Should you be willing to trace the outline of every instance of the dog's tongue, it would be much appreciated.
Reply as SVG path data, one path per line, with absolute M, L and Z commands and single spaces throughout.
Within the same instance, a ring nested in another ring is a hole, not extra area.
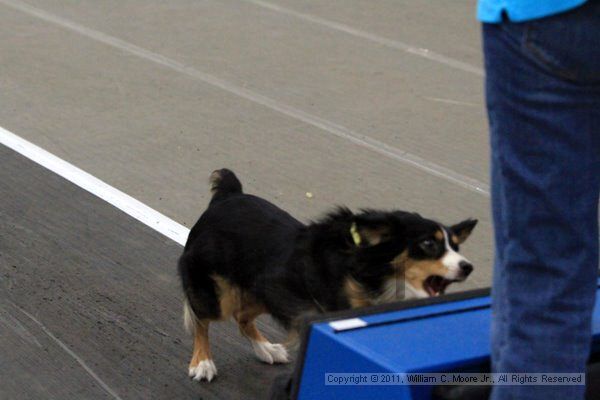
M 428 285 L 426 285 L 425 288 L 429 296 L 432 297 L 436 296 L 436 293 L 432 287 Z
M 439 276 L 430 276 L 425 282 L 425 288 L 428 294 L 432 297 L 437 296 L 444 293 L 445 289 L 452 282 Z

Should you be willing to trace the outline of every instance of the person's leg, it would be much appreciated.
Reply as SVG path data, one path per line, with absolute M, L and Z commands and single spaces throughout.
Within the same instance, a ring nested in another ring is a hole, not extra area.
M 484 25 L 484 49 L 486 65 L 486 89 L 492 148 L 492 198 L 497 250 L 493 285 L 492 370 L 496 372 L 584 372 L 591 336 L 591 317 L 598 271 L 598 198 L 600 183 L 600 54 L 597 44 L 600 39 L 600 26 L 593 21 L 600 18 L 600 3 L 593 1 L 579 9 L 555 17 L 524 24 Z M 494 388 L 492 399 L 510 399 L 583 398 L 584 388 L 575 386 L 499 386 Z
M 505 244 L 505 239 L 501 229 L 504 227 L 504 193 L 500 173 L 499 144 L 497 135 L 491 135 L 492 158 L 491 163 L 491 198 L 495 248 L 491 295 L 492 299 L 492 319 L 491 328 L 492 360 L 498 360 L 501 352 L 505 345 L 507 323 L 506 288 L 505 279 L 506 275 L 502 267 Z M 496 126 L 491 126 L 491 131 L 496 131 Z M 492 372 L 496 372 L 492 367 Z

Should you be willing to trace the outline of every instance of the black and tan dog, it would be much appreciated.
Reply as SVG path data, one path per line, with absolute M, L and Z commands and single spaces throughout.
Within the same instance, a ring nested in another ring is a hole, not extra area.
M 477 222 L 469 219 L 450 228 L 414 213 L 399 211 L 388 212 L 364 210 L 356 214 L 345 208 L 340 208 L 319 221 L 305 225 L 266 200 L 243 193 L 241 184 L 231 170 L 223 169 L 213 172 L 210 179 L 213 196 L 209 206 L 192 229 L 179 262 L 179 270 L 185 295 L 184 318 L 186 326 L 194 336 L 194 348 L 188 374 L 196 380 L 212 380 L 217 372 L 209 350 L 208 331 L 210 322 L 233 317 L 239 325 L 241 333 L 249 339 L 258 358 L 267 363 L 288 363 L 288 353 L 283 345 L 270 343 L 256 328 L 254 321 L 259 314 L 268 313 L 287 330 L 293 332 L 299 317 L 308 313 L 333 311 L 382 303 L 406 297 L 427 297 L 442 294 L 451 282 L 464 280 L 474 268 L 458 251 L 458 245 L 467 239 Z

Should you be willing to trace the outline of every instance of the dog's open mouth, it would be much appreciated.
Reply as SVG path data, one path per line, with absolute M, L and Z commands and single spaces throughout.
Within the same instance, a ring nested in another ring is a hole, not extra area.
M 423 287 L 424 289 L 430 297 L 434 297 L 444 293 L 448 285 L 449 285 L 457 280 L 450 280 L 437 275 L 432 275 L 427 278 L 423 283 Z

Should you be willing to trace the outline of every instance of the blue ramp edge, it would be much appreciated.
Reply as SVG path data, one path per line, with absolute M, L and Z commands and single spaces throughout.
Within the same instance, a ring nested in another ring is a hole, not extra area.
M 427 299 L 341 313 L 310 322 L 306 331 L 298 365 L 293 393 L 299 400 L 324 399 L 371 399 L 388 398 L 412 400 L 430 399 L 432 387 L 428 386 L 388 385 L 327 385 L 326 373 L 396 373 L 478 371 L 489 362 L 490 345 L 491 302 L 488 290 L 451 295 L 437 299 Z M 593 317 L 593 352 L 600 352 L 600 281 Z

